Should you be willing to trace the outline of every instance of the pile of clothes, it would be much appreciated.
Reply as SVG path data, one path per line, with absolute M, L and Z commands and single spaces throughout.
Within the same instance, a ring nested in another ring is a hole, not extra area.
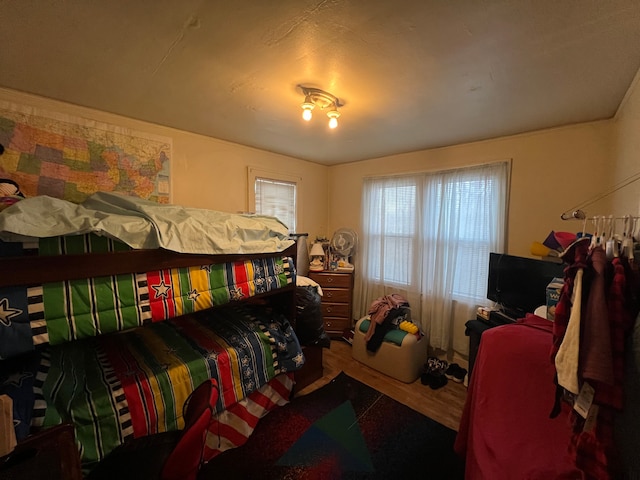
M 390 294 L 378 298 L 373 302 L 369 308 L 368 313 L 371 321 L 368 330 L 365 335 L 366 347 L 368 351 L 375 352 L 378 350 L 387 332 L 393 328 L 398 328 L 401 322 L 409 320 L 409 303 L 405 298 L 398 294 Z

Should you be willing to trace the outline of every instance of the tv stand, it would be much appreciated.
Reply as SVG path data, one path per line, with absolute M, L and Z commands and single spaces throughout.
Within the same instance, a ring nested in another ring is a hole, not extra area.
M 490 314 L 489 319 L 491 323 L 499 325 L 514 323 L 520 316 L 511 312 L 505 311 L 495 311 L 491 311 Z
M 501 325 L 490 320 L 486 320 L 480 317 L 476 317 L 476 319 L 467 321 L 465 325 L 466 328 L 465 333 L 469 338 L 468 377 L 470 381 L 472 375 L 473 369 L 480 344 L 482 335 L 487 330 Z

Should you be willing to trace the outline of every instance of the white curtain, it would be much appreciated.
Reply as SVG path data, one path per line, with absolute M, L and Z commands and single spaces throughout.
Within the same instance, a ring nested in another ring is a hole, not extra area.
M 477 305 L 486 304 L 486 292 L 489 252 L 494 251 L 502 252 L 505 244 L 509 163 L 503 162 L 454 170 L 387 177 L 365 178 L 363 187 L 362 246 L 354 301 L 356 312 L 361 316 L 366 314 L 369 306 L 376 298 L 391 293 L 399 293 L 410 302 L 412 318 L 428 336 L 430 347 L 451 353 L 455 350 L 464 354 L 468 353 L 468 340 L 464 334 L 464 323 L 474 318 Z

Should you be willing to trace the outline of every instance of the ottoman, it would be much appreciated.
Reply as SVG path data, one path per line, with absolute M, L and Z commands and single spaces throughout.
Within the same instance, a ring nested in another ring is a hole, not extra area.
M 428 343 L 425 335 L 420 338 L 416 335 L 395 329 L 387 333 L 379 348 L 376 352 L 367 351 L 365 337 L 370 320 L 368 315 L 358 320 L 355 326 L 352 347 L 352 355 L 354 359 L 382 373 L 405 383 L 411 383 L 418 379 L 427 360 L 428 352 Z

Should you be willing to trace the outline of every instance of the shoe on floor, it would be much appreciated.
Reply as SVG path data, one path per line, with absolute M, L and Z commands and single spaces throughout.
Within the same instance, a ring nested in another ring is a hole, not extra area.
M 427 385 L 434 390 L 442 387 L 446 385 L 448 381 L 447 377 L 445 376 L 445 372 L 449 366 L 447 360 L 441 360 L 436 357 L 428 357 L 427 362 L 424 366 L 421 376 L 421 382 L 423 385 Z
M 446 377 L 452 381 L 454 377 L 454 373 L 458 370 L 456 369 L 460 368 L 458 364 L 457 363 L 453 363 L 451 364 L 450 364 L 445 372 Z
M 467 370 L 461 367 L 456 363 L 450 364 L 445 373 L 445 377 L 457 383 L 462 383 L 467 375 Z
M 444 375 L 440 374 L 432 377 L 429 382 L 429 386 L 430 388 L 435 390 L 440 388 L 444 386 L 448 383 L 448 378 Z
M 444 386 L 448 383 L 448 379 L 444 374 L 440 373 L 432 372 L 422 373 L 420 378 L 423 385 L 428 385 L 432 389 L 438 389 Z
M 445 360 L 441 360 L 436 357 L 428 357 L 427 362 L 423 367 L 423 371 L 428 372 L 434 372 L 444 374 L 448 367 L 448 362 Z

